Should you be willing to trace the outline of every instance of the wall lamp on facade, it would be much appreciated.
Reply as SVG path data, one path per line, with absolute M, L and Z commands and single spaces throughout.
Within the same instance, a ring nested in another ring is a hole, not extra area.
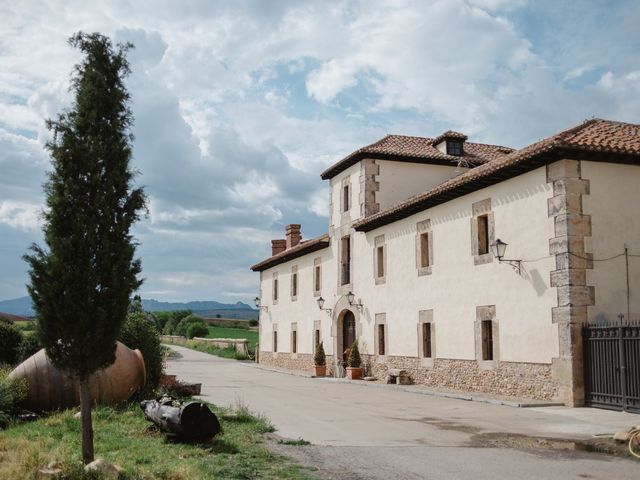
M 332 314 L 333 309 L 327 309 L 323 308 L 325 301 L 321 296 L 317 299 L 317 302 L 319 309 L 325 311 L 330 317 Z
M 520 274 L 521 272 L 521 259 L 505 259 L 504 255 L 508 244 L 498 239 L 491 245 L 492 252 L 495 257 L 497 257 L 498 261 L 502 263 L 505 263 L 511 266 Z
M 350 306 L 354 306 L 360 309 L 364 308 L 362 307 L 364 306 L 360 303 L 354 303 L 355 297 L 356 296 L 352 293 L 354 292 L 349 291 L 347 295 L 347 299 L 349 303 Z
M 266 311 L 268 311 L 268 306 L 264 305 L 265 306 L 261 305 L 261 301 L 260 297 L 255 297 L 254 301 L 255 305 L 258 309 L 263 309 Z

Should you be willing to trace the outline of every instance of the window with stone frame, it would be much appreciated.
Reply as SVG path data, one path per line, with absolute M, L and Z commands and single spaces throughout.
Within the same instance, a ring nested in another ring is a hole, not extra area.
M 273 353 L 278 352 L 278 334 L 277 330 L 274 330 L 273 333 Z
M 374 264 L 374 274 L 375 284 L 377 285 L 385 283 L 386 267 L 386 252 L 385 239 L 384 235 L 381 235 L 374 238 L 374 256 L 373 260 Z
M 293 266 L 291 270 L 291 298 L 292 302 L 297 300 L 298 290 L 298 272 L 297 274 L 298 269 L 297 266 Z
M 315 329 L 314 332 L 314 353 L 321 341 L 320 330 L 321 329 Z
M 481 369 L 493 369 L 497 368 L 499 360 L 499 324 L 496 315 L 496 309 L 495 305 L 476 306 L 475 337 L 475 342 L 476 358 Z
M 272 300 L 274 304 L 277 304 L 278 300 L 278 277 L 277 272 L 273 274 L 272 285 Z
M 472 204 L 471 234 L 472 252 L 474 259 L 474 264 L 477 265 L 493 262 L 493 257 L 490 247 L 495 240 L 495 236 L 494 213 L 492 212 L 491 199 L 489 198 Z
M 427 275 L 431 275 L 434 261 L 433 258 L 433 233 L 431 227 L 431 221 L 429 219 L 416 223 L 416 267 L 418 272 L 418 276 Z
M 422 358 L 432 358 L 432 328 L 431 330 L 432 322 L 426 322 L 421 324 L 422 334 Z
M 297 329 L 296 327 L 292 326 L 291 337 L 291 353 L 297 353 L 298 342 Z
M 321 265 L 321 258 L 319 257 L 314 259 L 313 278 L 313 293 L 315 297 L 320 296 L 321 292 L 322 280 L 321 272 L 322 274 Z
M 341 183 L 340 198 L 340 209 L 341 213 L 348 212 L 351 207 L 351 180 L 349 176 L 348 176 L 343 179 Z
M 351 253 L 350 236 L 345 236 L 341 238 L 341 252 L 340 256 L 341 260 L 341 271 L 340 273 L 341 285 L 346 285 L 351 283 Z
M 419 317 L 417 333 L 418 339 L 418 357 L 420 358 L 421 366 L 427 368 L 433 367 L 436 355 L 435 332 L 435 325 L 434 321 L 433 310 L 421 310 L 419 313 Z
M 488 361 L 494 360 L 493 341 L 493 322 L 490 320 L 483 320 L 481 323 L 482 349 L 482 360 Z
M 387 355 L 388 349 L 388 342 L 386 324 L 386 313 L 376 313 L 375 316 L 374 339 L 374 352 L 376 355 L 383 356 Z

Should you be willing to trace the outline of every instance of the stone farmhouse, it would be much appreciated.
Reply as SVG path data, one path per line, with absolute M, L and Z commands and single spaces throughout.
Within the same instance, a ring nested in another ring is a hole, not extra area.
M 450 130 L 435 138 L 390 135 L 347 156 L 320 174 L 330 185 L 328 234 L 303 242 L 299 224 L 287 225 L 285 239 L 272 240 L 272 256 L 250 268 L 260 273 L 259 363 L 270 366 L 311 372 L 316 344 L 323 342 L 331 375 L 341 371 L 344 352 L 354 340 L 358 342 L 366 373 L 384 382 L 389 369 L 405 369 L 413 383 L 442 389 L 562 402 L 574 406 L 584 405 L 585 395 L 582 326 L 589 322 L 614 322 L 621 313 L 640 312 L 640 296 L 632 292 L 640 281 L 640 206 L 640 125 L 593 119 L 520 149 L 469 142 L 467 136 Z

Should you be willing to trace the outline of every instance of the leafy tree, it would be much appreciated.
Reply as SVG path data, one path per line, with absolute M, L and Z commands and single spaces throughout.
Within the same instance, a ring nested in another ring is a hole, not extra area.
M 46 201 L 44 233 L 47 249 L 33 244 L 29 255 L 24 256 L 30 267 L 30 283 L 28 289 L 39 317 L 38 333 L 49 357 L 55 366 L 77 377 L 80 387 L 82 430 L 82 454 L 85 464 L 94 459 L 89 375 L 113 363 L 115 359 L 116 340 L 126 317 L 130 294 L 139 287 L 140 260 L 134 260 L 136 244 L 129 231 L 147 202 L 143 190 L 133 186 L 134 173 L 129 166 L 132 153 L 132 136 L 130 132 L 133 120 L 124 79 L 130 72 L 126 54 L 131 44 L 113 46 L 109 38 L 97 33 L 87 34 L 80 32 L 70 37 L 69 44 L 83 52 L 83 60 L 75 68 L 70 87 L 75 97 L 72 107 L 47 123 L 54 136 L 46 146 L 51 156 L 53 168 L 45 185 Z
M 200 324 L 206 327 L 202 318 L 196 315 L 191 314 L 191 315 L 185 317 L 180 320 L 175 329 L 175 335 L 187 336 L 187 331 L 188 327 L 192 324 Z
M 159 385 L 164 365 L 163 354 L 158 331 L 154 323 L 149 321 L 144 311 L 130 311 L 120 333 L 119 340 L 130 348 L 140 350 L 144 359 L 146 374 L 146 385 L 140 393 L 142 395 L 152 395 L 154 390 Z
M 196 337 L 205 337 L 208 335 L 209 331 L 206 325 L 202 322 L 197 322 L 195 323 L 191 323 L 187 325 L 185 336 L 189 339 Z
M 18 360 L 19 352 L 19 348 L 22 341 L 22 335 L 18 328 L 12 323 L 0 320 L 0 363 L 14 364 Z

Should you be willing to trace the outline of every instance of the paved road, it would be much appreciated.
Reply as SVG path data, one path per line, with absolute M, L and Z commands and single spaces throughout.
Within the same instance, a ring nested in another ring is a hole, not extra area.
M 314 379 L 265 370 L 253 364 L 223 359 L 180 347 L 172 346 L 182 356 L 169 362 L 167 370 L 178 377 L 203 384 L 202 397 L 218 405 L 245 404 L 253 411 L 264 413 L 278 429 L 278 434 L 288 438 L 302 438 L 313 443 L 311 447 L 281 447 L 289 454 L 308 464 L 322 468 L 322 478 L 351 479 L 422 478 L 492 480 L 503 478 L 534 479 L 623 479 L 640 478 L 640 462 L 584 452 L 534 448 L 541 445 L 534 437 L 555 438 L 562 448 L 572 448 L 573 444 L 559 439 L 589 439 L 595 434 L 609 433 L 640 423 L 640 416 L 602 410 L 553 407 L 523 409 L 405 392 L 386 386 L 354 384 L 327 379 Z M 495 448 L 506 445 L 518 448 Z M 542 446 L 550 446 L 546 439 Z

